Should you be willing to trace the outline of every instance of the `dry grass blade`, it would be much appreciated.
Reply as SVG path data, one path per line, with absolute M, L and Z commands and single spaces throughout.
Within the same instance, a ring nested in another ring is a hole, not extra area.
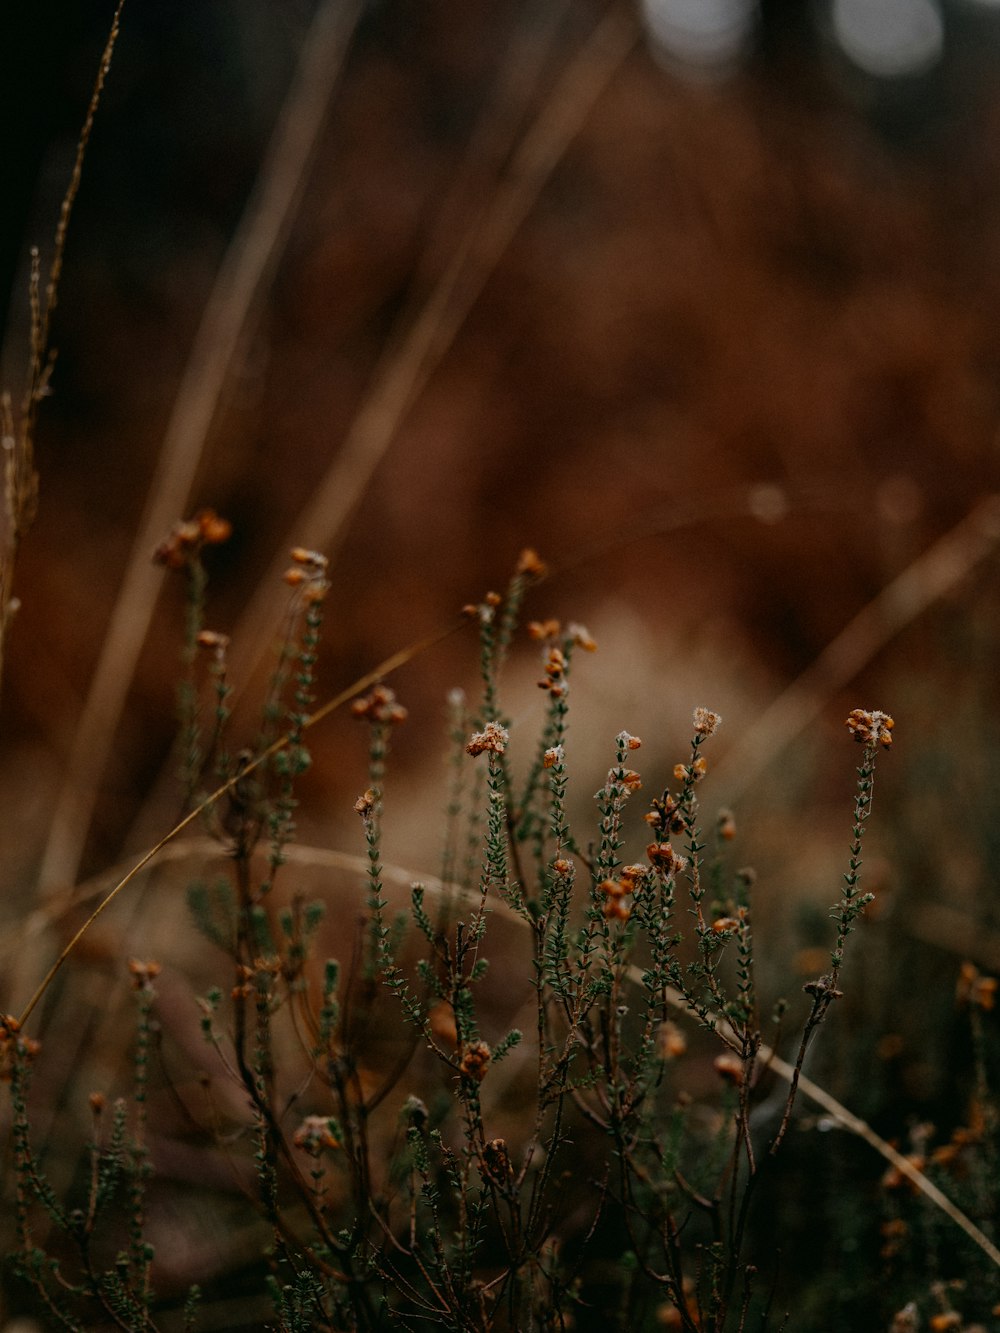
M 156 600 L 163 572 L 148 559 L 157 541 L 185 509 L 210 427 L 252 308 L 260 299 L 274 270 L 290 226 L 360 7 L 358 1 L 324 0 L 316 13 L 302 50 L 298 71 L 276 127 L 255 188 L 213 286 L 178 392 L 149 494 L 77 731 L 50 829 L 39 878 L 43 895 L 75 880 L 100 781 Z
M 233 676 L 246 682 L 271 646 L 276 594 L 289 547 L 300 544 L 324 551 L 333 562 L 349 521 L 405 415 L 446 353 L 511 241 L 536 202 L 550 175 L 587 119 L 597 101 L 634 46 L 639 31 L 633 19 L 615 9 L 601 21 L 555 86 L 513 157 L 480 224 L 467 234 L 412 326 L 398 344 L 390 344 L 375 374 L 374 385 L 353 423 L 340 452 L 316 488 L 309 504 L 297 517 L 272 566 L 234 631 Z
M 716 777 L 725 783 L 731 798 L 748 788 L 787 745 L 819 717 L 829 696 L 848 684 L 892 637 L 952 589 L 1000 545 L 1000 495 L 987 495 L 953 529 L 926 550 L 895 578 L 844 627 L 802 674 L 761 713 L 716 768 Z

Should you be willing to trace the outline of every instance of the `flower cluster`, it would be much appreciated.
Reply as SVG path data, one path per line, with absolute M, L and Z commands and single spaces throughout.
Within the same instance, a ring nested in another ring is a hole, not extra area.
M 199 631 L 196 637 L 197 646 L 213 655 L 216 662 L 220 664 L 224 662 L 230 641 L 229 635 L 208 629 Z
M 540 580 L 548 574 L 548 567 L 533 548 L 525 548 L 520 555 L 516 570 L 517 574 L 533 580 Z
M 669 842 L 653 842 L 647 846 L 647 856 L 653 868 L 668 879 L 680 873 L 685 869 L 687 862 L 684 857 L 676 853 Z
M 956 989 L 956 1000 L 962 1006 L 972 1006 L 987 1011 L 993 1010 L 998 983 L 997 978 L 981 974 L 972 962 L 966 961 L 961 964 Z
M 562 639 L 585 651 L 596 652 L 597 644 L 585 626 L 572 622 L 563 631 L 559 619 L 551 618 L 541 621 L 532 621 L 527 624 L 527 631 L 532 640 L 555 642 Z
M 375 809 L 378 799 L 377 794 L 369 787 L 360 798 L 358 798 L 354 804 L 354 810 L 363 818 L 370 816 Z
M 562 764 L 565 759 L 564 747 L 560 744 L 544 750 L 542 761 L 543 768 L 547 769 L 555 767 Z
M 497 721 L 489 721 L 482 732 L 474 732 L 466 746 L 466 750 L 469 755 L 475 756 L 488 751 L 499 755 L 503 753 L 509 741 L 509 732 Z
M 230 537 L 232 530 L 231 522 L 217 515 L 213 509 L 202 509 L 193 518 L 175 524 L 169 535 L 156 549 L 153 556 L 154 562 L 172 569 L 181 569 L 191 561 L 204 546 L 224 543 Z
M 328 591 L 330 586 L 327 578 L 328 558 L 321 553 L 301 547 L 294 547 L 290 553 L 293 564 L 284 573 L 283 580 L 289 587 L 301 589 L 305 600 L 313 602 L 321 601 Z
M 162 969 L 160 964 L 154 961 L 144 962 L 135 959 L 131 959 L 128 964 L 128 970 L 131 977 L 133 990 L 142 991 L 151 989 L 153 980 L 159 975 Z
M 661 1023 L 657 1033 L 657 1047 L 660 1058 L 665 1061 L 678 1058 L 687 1052 L 687 1040 L 680 1026 L 675 1021 L 667 1019 Z
M 539 687 L 547 691 L 555 698 L 560 698 L 565 695 L 567 688 L 565 677 L 567 663 L 563 651 L 557 646 L 553 645 L 548 651 L 544 667 L 545 677 L 537 682 Z
M 489 625 L 495 620 L 496 610 L 501 604 L 503 599 L 498 593 L 491 591 L 486 594 L 483 602 L 479 604 L 466 604 L 462 609 L 462 614 L 470 619 L 476 620 L 482 625 Z
M 854 738 L 859 743 L 873 746 L 880 743 L 886 749 L 891 748 L 894 721 L 891 716 L 879 710 L 853 709 L 846 720 L 846 725 Z
M 681 816 L 678 802 L 667 793 L 660 799 L 654 799 L 651 803 L 651 808 L 643 817 L 653 830 L 678 834 L 684 832 L 684 823 Z
M 597 892 L 604 896 L 605 901 L 602 906 L 602 914 L 606 920 L 616 920 L 624 922 L 629 918 L 631 911 L 631 904 L 625 900 L 629 894 L 629 890 L 621 880 L 606 879 L 597 885 Z
M 19 1059 L 24 1060 L 34 1059 L 42 1047 L 37 1040 L 23 1036 L 18 1019 L 12 1015 L 7 1015 L 0 1018 L 0 1079 L 6 1082 L 10 1080 Z
M 408 715 L 406 708 L 398 703 L 394 690 L 381 684 L 374 687 L 368 695 L 354 700 L 351 706 L 352 715 L 356 718 L 382 724 L 397 725 L 405 721 Z
M 722 719 L 718 713 L 703 707 L 697 707 L 694 711 L 693 718 L 695 735 L 707 738 L 712 735 L 720 724 Z
M 469 1043 L 465 1048 L 459 1065 L 459 1069 L 462 1075 L 475 1082 L 481 1082 L 484 1077 L 492 1057 L 491 1047 L 484 1040 L 476 1040 Z
M 734 1053 L 727 1051 L 714 1058 L 713 1065 L 714 1069 L 723 1081 L 737 1087 L 743 1084 L 745 1077 L 745 1069 L 743 1061 Z
M 512 1169 L 509 1153 L 506 1142 L 503 1138 L 494 1138 L 486 1143 L 483 1148 L 482 1155 L 483 1165 L 488 1176 L 498 1184 L 504 1184 L 512 1174 Z
M 647 868 L 642 865 L 630 865 L 621 868 L 618 879 L 606 879 L 597 885 L 598 892 L 605 898 L 602 908 L 602 914 L 606 920 L 616 920 L 624 922 L 631 915 L 631 899 L 641 890 L 647 875 Z
M 305 1117 L 293 1137 L 294 1146 L 316 1157 L 325 1149 L 335 1149 L 341 1146 L 328 1118 L 316 1114 Z

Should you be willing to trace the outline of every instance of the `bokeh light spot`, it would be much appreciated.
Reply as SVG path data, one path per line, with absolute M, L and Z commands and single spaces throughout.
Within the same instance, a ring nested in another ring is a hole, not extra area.
M 878 77 L 897 77 L 921 73 L 935 63 L 943 49 L 944 28 L 940 11 L 933 0 L 833 0 L 832 21 L 837 40 L 850 59 L 865 72 Z
M 755 0 L 642 0 L 643 15 L 652 38 L 669 54 L 695 66 L 710 67 L 727 64 L 742 54 L 755 23 L 757 10 Z

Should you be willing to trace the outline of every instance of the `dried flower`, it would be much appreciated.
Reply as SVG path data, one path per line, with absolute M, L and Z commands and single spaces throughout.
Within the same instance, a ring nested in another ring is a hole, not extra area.
M 466 746 L 467 753 L 474 757 L 488 751 L 498 754 L 503 754 L 509 739 L 509 732 L 497 720 L 486 723 L 484 730 L 473 734 Z
M 210 630 L 201 630 L 196 637 L 196 643 L 198 647 L 212 654 L 218 667 L 224 666 L 230 639 L 228 635 Z
M 738 919 L 730 916 L 724 916 L 716 919 L 712 922 L 711 929 L 715 934 L 722 935 L 731 933 L 739 928 L 740 923 Z
M 405 721 L 408 715 L 406 709 L 397 702 L 395 692 L 388 687 L 380 684 L 375 686 L 369 695 L 354 700 L 350 708 L 354 717 L 372 722 L 391 725 L 397 725 Z
M 491 1048 L 484 1040 L 477 1040 L 470 1043 L 465 1047 L 459 1066 L 461 1074 L 474 1082 L 480 1082 L 484 1077 L 492 1056 Z
M 155 549 L 153 557 L 154 562 L 173 569 L 183 568 L 206 545 L 220 544 L 228 539 L 232 530 L 229 521 L 217 515 L 214 510 L 205 509 L 200 511 L 191 519 L 181 521 L 175 524 L 167 538 Z
M 575 623 L 570 623 L 567 627 L 567 636 L 576 646 L 587 652 L 593 652 L 597 650 L 597 644 L 585 626 Z
M 915 1302 L 910 1302 L 895 1314 L 891 1323 L 889 1333 L 917 1333 L 920 1321 L 918 1309 Z
M 966 961 L 961 964 L 956 985 L 956 1000 L 961 1005 L 971 1005 L 986 1011 L 991 1011 L 994 1007 L 998 982 L 996 978 L 981 974 L 972 962 Z
M 527 624 L 528 635 L 534 640 L 539 641 L 554 639 L 559 636 L 561 625 L 559 619 L 550 619 L 543 621 L 532 621 Z
M 565 677 L 566 661 L 564 654 L 558 646 L 552 645 L 548 650 L 544 667 L 545 677 L 537 683 L 540 688 L 550 691 L 555 698 L 563 697 L 566 691 Z
M 501 1138 L 494 1138 L 484 1145 L 482 1156 L 483 1164 L 486 1173 L 495 1183 L 500 1184 L 506 1183 L 512 1173 L 512 1169 L 509 1154 L 505 1140 Z
M 636 771 L 631 769 L 624 769 L 620 772 L 618 780 L 623 787 L 629 792 L 633 792 L 641 789 L 642 783 L 640 774 Z
M 603 903 L 602 914 L 607 921 L 616 920 L 622 922 L 627 921 L 631 913 L 631 906 L 621 897 L 610 897 Z
M 932 1315 L 928 1326 L 932 1333 L 945 1333 L 949 1330 L 957 1330 L 962 1328 L 963 1321 L 961 1315 L 955 1311 L 948 1311 Z
M 621 868 L 619 872 L 621 882 L 625 887 L 627 892 L 634 894 L 642 887 L 646 880 L 648 869 L 644 864 L 633 864 Z
M 647 855 L 651 864 L 654 868 L 667 878 L 671 877 L 681 872 L 687 864 L 685 858 L 677 854 L 669 842 L 654 843 L 648 844 Z
M 565 756 L 564 748 L 561 744 L 544 751 L 542 762 L 543 768 L 548 769 L 564 764 Z
M 342 1146 L 334 1131 L 332 1122 L 328 1118 L 317 1115 L 310 1115 L 303 1120 L 293 1137 L 294 1146 L 316 1157 L 325 1149 L 335 1149 Z
M 324 598 L 330 587 L 327 577 L 328 559 L 323 554 L 303 547 L 294 547 L 290 553 L 293 564 L 283 575 L 283 581 L 290 587 L 302 587 L 304 599 L 308 601 L 318 601 Z
M 725 841 L 732 841 L 736 835 L 736 824 L 732 811 L 727 808 L 719 810 L 717 817 L 716 826 L 717 837 Z
M 140 991 L 149 990 L 155 977 L 159 975 L 162 969 L 160 964 L 154 961 L 144 962 L 134 959 L 128 961 L 128 970 L 132 979 L 133 990 Z
M 453 1011 L 450 1006 L 443 1002 L 435 1005 L 428 1012 L 428 1024 L 433 1035 L 439 1040 L 453 1047 L 457 1045 L 458 1039 L 457 1027 Z
M 377 794 L 370 787 L 354 804 L 354 810 L 363 818 L 368 817 L 373 811 L 377 803 Z
M 659 1055 L 662 1060 L 677 1059 L 687 1051 L 687 1040 L 680 1026 L 672 1020 L 665 1020 L 660 1026 L 657 1032 L 657 1047 Z
M 207 545 L 221 544 L 228 540 L 232 533 L 232 525 L 228 520 L 220 516 L 211 508 L 199 511 L 196 518 L 202 542 Z
M 18 1019 L 12 1015 L 7 1015 L 0 1018 L 0 1080 L 10 1081 L 18 1060 L 33 1060 L 41 1050 L 41 1042 L 23 1035 Z
M 713 734 L 720 724 L 722 719 L 719 714 L 703 707 L 696 707 L 693 716 L 694 730 L 696 735 L 707 738 Z
M 735 1086 L 740 1086 L 744 1083 L 745 1073 L 743 1061 L 732 1052 L 725 1052 L 714 1058 L 713 1065 L 716 1071 L 723 1080 Z
M 863 744 L 873 746 L 880 743 L 886 749 L 891 748 L 894 719 L 889 715 L 879 710 L 870 711 L 854 708 L 847 718 L 846 725 L 856 741 Z
M 548 573 L 548 567 L 533 548 L 525 548 L 521 552 L 516 569 L 517 574 L 534 579 L 542 579 Z

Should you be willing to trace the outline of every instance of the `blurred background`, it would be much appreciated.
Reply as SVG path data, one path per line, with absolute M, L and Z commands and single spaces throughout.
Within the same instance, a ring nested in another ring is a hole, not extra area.
M 263 667 L 284 603 L 278 572 L 293 540 L 330 552 L 332 585 L 319 695 L 325 699 L 507 580 L 523 547 L 536 547 L 553 572 L 530 596 L 528 615 L 584 621 L 600 646 L 574 677 L 571 766 L 582 820 L 623 727 L 644 737 L 642 773 L 654 791 L 685 752 L 694 705 L 723 713 L 709 801 L 736 808 L 740 859 L 758 867 L 763 984 L 795 994 L 799 958 L 828 943 L 827 915 L 846 862 L 855 752 L 842 726 L 850 707 L 882 707 L 897 716 L 897 744 L 881 765 L 868 861 L 879 897 L 814 1074 L 888 1136 L 929 1118 L 945 1135 L 968 1115 L 968 1052 L 951 1016 L 958 963 L 1000 967 L 997 610 L 1000 240 L 1000 5 L 975 0 L 647 0 L 643 4 L 398 0 L 361 5 L 285 0 L 128 1 L 73 220 L 52 337 L 59 354 L 37 441 L 40 513 L 21 551 L 2 699 L 3 926 L 22 958 L 2 1003 L 23 1006 L 67 926 L 35 915 L 28 962 L 18 933 L 31 913 L 162 836 L 179 809 L 169 750 L 182 619 L 180 588 L 147 563 L 171 521 L 208 504 L 233 521 L 233 541 L 210 554 L 209 623 L 232 634 L 239 727 L 252 737 Z M 9 305 L 2 378 L 17 398 L 26 357 L 28 245 L 39 244 L 45 264 L 112 7 L 39 1 L 5 14 L 0 295 Z M 467 629 L 416 654 L 391 680 L 412 716 L 395 737 L 386 854 L 414 872 L 437 869 L 447 689 L 477 690 L 475 637 Z M 353 801 L 367 783 L 357 725 L 334 715 L 315 732 L 299 827 L 309 844 L 359 852 Z M 836 1219 L 838 1171 L 876 1182 L 881 1168 L 849 1144 L 816 1194 L 840 1288 L 816 1298 L 855 1322 L 870 1289 L 848 1281 L 859 1230 Z M 124 935 L 140 953 L 155 918 L 181 918 L 176 893 L 118 922 L 85 964 L 103 995 Z M 525 642 L 512 660 L 508 708 L 527 734 L 540 712 L 537 651 Z M 157 529 L 156 497 L 179 497 Z

